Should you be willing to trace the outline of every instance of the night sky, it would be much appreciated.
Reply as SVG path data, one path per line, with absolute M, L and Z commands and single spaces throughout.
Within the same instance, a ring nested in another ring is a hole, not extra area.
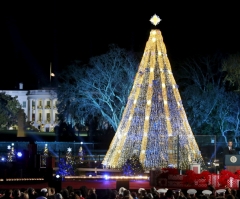
M 157 28 L 161 30 L 171 64 L 171 62 L 183 61 L 190 57 L 195 56 L 209 55 L 216 52 L 227 53 L 235 53 L 240 51 L 240 29 L 239 25 L 240 17 L 239 6 L 235 3 L 228 2 L 211 4 L 203 1 L 192 1 L 192 3 L 173 3 L 173 1 L 149 1 L 148 3 L 142 4 L 136 1 L 134 5 L 130 5 L 126 2 L 120 1 L 113 1 L 109 4 L 98 1 L 84 2 L 79 0 L 65 1 L 35 1 L 8 1 L 2 6 L 2 11 L 0 20 L 1 26 L 0 37 L 1 41 L 1 74 L 0 89 L 17 89 L 19 81 L 24 83 L 24 89 L 36 89 L 44 82 L 49 82 L 49 66 L 51 61 L 53 64 L 53 72 L 59 72 L 66 68 L 74 60 L 81 60 L 86 63 L 89 58 L 106 52 L 109 44 L 115 43 L 120 47 L 143 53 L 150 31 L 154 27 L 148 20 L 156 13 L 162 20 Z

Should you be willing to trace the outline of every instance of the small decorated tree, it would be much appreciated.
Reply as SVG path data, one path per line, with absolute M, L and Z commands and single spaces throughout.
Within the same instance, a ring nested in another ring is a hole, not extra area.
M 80 146 L 78 154 L 79 158 L 79 163 L 82 164 L 83 164 L 84 156 L 84 152 L 82 148 L 82 146 Z
M 132 154 L 134 155 L 129 159 L 127 159 L 127 160 L 123 166 L 122 168 L 123 174 L 128 176 L 139 175 L 144 173 L 144 170 L 142 164 L 140 162 L 139 158 L 136 154 Z
M 61 158 L 60 159 L 60 160 L 58 164 L 58 168 L 59 168 L 57 172 L 55 173 L 58 175 L 63 176 L 67 176 L 74 175 L 74 170 L 73 165 L 67 163 L 66 160 L 67 159 Z
M 15 161 L 16 158 L 14 146 L 14 143 L 12 143 L 11 147 L 10 145 L 7 147 L 8 151 L 7 158 L 7 162 L 11 162 Z
M 41 161 L 42 161 L 41 165 L 42 163 L 42 166 L 46 166 L 47 164 L 47 158 L 49 155 L 48 145 L 46 143 L 43 151 L 43 155 Z
M 64 176 L 70 176 L 75 174 L 74 170 L 75 168 L 74 169 L 75 164 L 74 157 L 72 155 L 72 148 L 68 147 L 70 148 L 67 148 L 67 150 L 65 158 L 60 158 L 58 165 L 58 169 L 59 168 L 57 172 L 56 173 L 57 175 Z
M 69 148 L 67 148 L 66 159 L 66 164 L 69 164 L 73 166 L 75 162 L 73 157 L 72 154 L 72 150 L 69 146 Z

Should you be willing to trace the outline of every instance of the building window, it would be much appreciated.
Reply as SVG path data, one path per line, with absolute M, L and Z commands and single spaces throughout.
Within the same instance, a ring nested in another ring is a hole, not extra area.
M 32 121 L 35 121 L 35 114 L 33 112 L 32 117 Z
M 55 122 L 59 121 L 58 120 L 58 115 L 59 114 L 55 113 Z
M 23 101 L 22 107 L 25 108 L 26 108 L 26 101 Z
M 50 113 L 47 113 L 46 117 L 47 115 L 47 122 L 50 122 L 51 117 L 50 119 Z

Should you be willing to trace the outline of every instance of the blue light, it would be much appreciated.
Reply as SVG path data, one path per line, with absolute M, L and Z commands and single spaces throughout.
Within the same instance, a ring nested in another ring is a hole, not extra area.
M 104 179 L 108 180 L 109 178 L 109 176 L 108 175 L 104 175 Z
M 17 155 L 18 157 L 22 157 L 22 153 L 20 152 L 18 152 Z
M 5 161 L 5 158 L 3 157 L 2 156 L 1 161 Z

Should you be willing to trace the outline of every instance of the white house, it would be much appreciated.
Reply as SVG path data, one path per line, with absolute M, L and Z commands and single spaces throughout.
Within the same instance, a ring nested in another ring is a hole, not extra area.
M 31 121 L 32 125 L 39 129 L 43 131 L 53 131 L 54 127 L 58 124 L 58 119 L 57 114 L 58 114 L 56 106 L 57 100 L 57 95 L 55 90 L 51 88 L 46 88 L 34 90 L 23 90 L 23 85 L 21 82 L 19 85 L 19 90 L 0 90 L 0 92 L 4 92 L 9 95 L 13 97 L 17 96 L 17 98 L 21 105 L 27 117 L 27 121 Z

